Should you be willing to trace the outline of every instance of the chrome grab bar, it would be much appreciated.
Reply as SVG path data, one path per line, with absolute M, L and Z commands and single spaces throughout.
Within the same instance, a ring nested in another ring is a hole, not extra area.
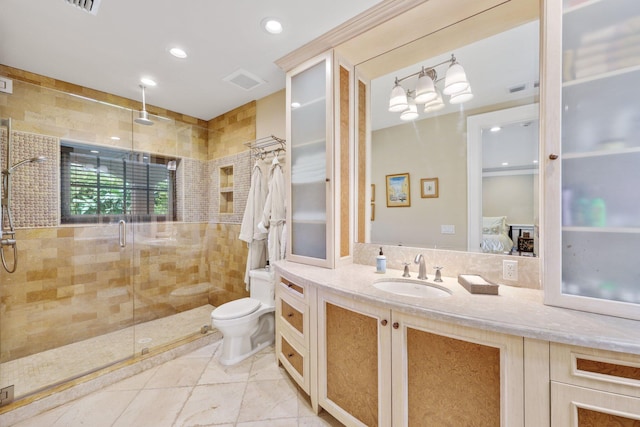
M 120 220 L 118 224 L 119 224 L 119 243 L 122 248 L 126 247 L 126 224 L 125 220 Z

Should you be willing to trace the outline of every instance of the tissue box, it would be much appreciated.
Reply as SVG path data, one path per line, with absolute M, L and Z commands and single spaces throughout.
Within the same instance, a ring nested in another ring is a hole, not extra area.
M 482 276 L 477 275 L 463 274 L 459 274 L 458 277 L 458 282 L 469 292 L 473 294 L 481 294 L 498 295 L 498 285 L 489 282 L 485 280 Z

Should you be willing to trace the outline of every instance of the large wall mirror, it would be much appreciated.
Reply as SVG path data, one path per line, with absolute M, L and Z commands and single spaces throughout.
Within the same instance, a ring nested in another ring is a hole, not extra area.
M 522 17 L 493 22 L 490 35 L 485 25 L 474 34 L 473 29 L 490 18 L 478 17 L 432 32 L 417 41 L 401 47 L 402 53 L 391 51 L 360 64 L 355 68 L 360 80 L 368 85 L 366 171 L 359 177 L 367 181 L 366 220 L 364 242 L 478 252 L 537 256 L 539 176 L 537 166 L 539 146 L 538 124 L 539 62 L 539 21 L 528 8 Z M 415 117 L 403 121 L 402 112 L 389 112 L 390 96 L 397 79 L 410 100 L 415 96 L 420 71 L 432 68 L 437 72 L 435 88 L 442 92 L 452 53 L 464 70 L 474 96 L 462 103 L 451 102 L 450 96 L 442 95 L 444 107 L 431 112 L 418 102 Z M 402 57 L 395 69 L 392 63 Z

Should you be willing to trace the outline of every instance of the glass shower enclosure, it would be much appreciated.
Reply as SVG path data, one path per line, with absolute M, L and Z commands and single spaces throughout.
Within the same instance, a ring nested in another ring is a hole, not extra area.
M 12 94 L 0 93 L 1 145 L 0 166 L 12 185 L 3 187 L 2 199 L 11 203 L 3 212 L 5 265 L 0 271 L 0 389 L 16 400 L 139 355 L 156 351 L 207 329 L 211 307 L 208 301 L 210 287 L 204 249 L 207 223 L 201 213 L 186 209 L 184 188 L 206 181 L 206 129 L 169 118 L 150 116 L 152 126 L 135 123 L 138 111 L 15 80 Z

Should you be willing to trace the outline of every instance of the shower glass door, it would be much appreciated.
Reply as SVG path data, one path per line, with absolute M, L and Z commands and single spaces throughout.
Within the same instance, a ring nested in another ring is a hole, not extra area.
M 2 146 L 2 170 L 25 159 L 43 156 L 47 161 L 23 165 L 12 172 L 11 204 L 18 255 L 15 273 L 0 269 L 0 389 L 8 390 L 16 400 L 130 358 L 134 355 L 133 226 L 126 215 L 126 162 L 133 156 L 132 110 L 15 80 L 12 94 L 0 93 L 0 118 L 12 118 L 11 139 L 6 126 L 0 127 Z M 5 159 L 11 141 L 11 159 Z
M 205 238 L 208 225 L 208 196 L 207 139 L 207 129 L 171 118 L 149 114 L 150 124 L 137 124 L 138 112 L 134 110 L 132 175 L 128 178 L 131 188 L 131 229 L 135 237 L 133 245 L 134 278 L 134 338 L 136 355 L 156 352 L 181 340 L 201 336 L 201 332 L 207 331 L 213 307 L 209 304 L 210 280 L 207 266 Z M 148 99 L 153 99 L 153 90 L 147 91 Z

